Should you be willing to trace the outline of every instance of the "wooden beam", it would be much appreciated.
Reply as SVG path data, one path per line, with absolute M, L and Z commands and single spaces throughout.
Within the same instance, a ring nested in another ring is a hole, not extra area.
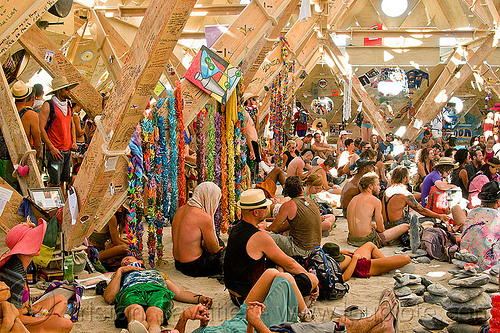
M 93 38 L 96 43 L 99 52 L 113 81 L 117 82 L 120 78 L 122 66 L 125 59 L 123 57 L 127 54 L 130 47 L 127 43 L 100 12 L 93 11 L 93 14 L 91 19 L 93 24 L 90 30 Z
M 243 81 L 243 87 L 246 87 L 255 75 L 266 57 L 271 50 L 274 44 L 279 38 L 282 33 L 282 30 L 288 22 L 292 13 L 296 11 L 299 0 L 290 0 L 281 15 L 276 25 L 269 28 L 265 35 L 261 37 L 259 41 L 255 44 L 253 48 L 244 59 L 241 66 L 241 70 L 244 74 Z
M 466 38 L 470 38 L 474 39 L 484 37 L 489 33 L 489 30 L 484 30 L 480 29 L 474 30 L 448 30 L 426 29 L 417 29 L 395 30 L 381 30 L 359 29 L 350 29 L 346 30 L 326 30 L 330 33 L 338 35 L 348 36 L 352 38 L 360 37 L 367 38 L 395 38 L 400 37 L 420 39 L 432 37 L 445 37 Z
M 30 26 L 34 23 L 58 1 L 56 0 L 35 0 L 33 1 L 2 1 L 0 8 L 0 55 L 6 52 Z
M 7 233 L 15 226 L 26 221 L 27 220 L 17 213 L 24 197 L 11 187 L 4 179 L 0 177 L 0 190 L 6 193 L 10 190 L 12 193 L 10 199 L 6 203 L 3 211 L 0 216 L 0 230 Z M 42 217 L 40 213 L 32 206 L 33 211 L 37 218 Z
M 474 0 L 462 0 L 464 3 L 468 5 L 471 12 L 475 14 L 484 24 L 491 28 L 495 27 L 490 17 L 487 12 L 482 5 L 480 1 Z
M 439 3 L 435 0 L 422 0 L 423 3 L 425 7 L 427 13 L 429 17 L 434 23 L 438 29 L 450 29 L 451 25 L 444 13 L 443 9 Z
M 459 87 L 468 79 L 470 75 L 482 65 L 484 61 L 493 51 L 496 47 L 497 40 L 494 38 L 494 34 L 490 34 L 462 68 L 455 74 L 454 72 L 460 60 L 461 56 L 457 51 L 451 57 L 446 68 L 447 73 L 443 73 L 443 78 L 438 78 L 435 85 L 415 115 L 415 117 L 409 124 L 403 137 L 414 141 L 423 129 L 424 125 L 432 121 L 445 105 Z M 419 130 L 413 126 L 417 118 L 422 125 Z
M 9 153 L 13 165 L 19 164 L 23 156 L 26 156 L 24 162 L 30 168 L 26 178 L 18 177 L 18 179 L 23 195 L 28 195 L 28 188 L 40 188 L 44 186 L 36 161 L 36 154 L 27 154 L 32 149 L 25 132 L 7 82 L 4 72 L 0 70 L 0 100 L 3 100 L 0 104 L 0 125 Z
M 102 117 L 96 121 L 102 123 L 103 133 L 96 131 L 82 164 L 74 185 L 79 202 L 80 213 L 75 225 L 71 225 L 71 217 L 68 205 L 64 208 L 63 224 L 62 228 L 66 235 L 68 249 L 83 242 L 84 238 L 107 223 L 112 211 L 119 203 L 128 189 L 126 168 L 129 160 L 124 154 L 132 135 L 143 116 L 143 112 L 164 69 L 194 5 L 197 0 L 152 0 L 149 5 L 130 50 L 130 54 L 123 67 L 121 80 L 116 83 Z
M 497 30 L 499 28 L 500 22 L 500 17 L 499 13 L 492 0 L 486 0 L 487 8 L 488 6 L 489 11 L 493 18 L 494 26 Z
M 353 71 L 348 62 L 342 54 L 340 50 L 330 37 L 326 37 L 324 41 L 327 50 L 343 75 L 349 80 L 352 80 L 352 87 L 358 97 L 363 103 L 363 110 L 365 111 L 365 115 L 370 119 L 370 121 L 382 137 L 386 137 L 384 135 L 390 132 L 389 126 L 380 114 L 372 99 L 360 82 L 357 76 Z
M 213 45 L 212 49 L 224 56 L 226 56 L 231 63 L 238 64 L 247 54 L 247 50 L 251 49 L 273 23 L 279 21 L 283 12 L 287 6 L 288 1 L 283 1 L 275 0 L 271 2 L 265 2 L 261 0 L 253 0 L 243 11 L 231 25 L 228 29 Z M 209 96 L 186 79 L 182 79 L 181 84 L 184 106 L 184 119 L 186 126 L 191 122 L 204 104 L 209 100 Z M 272 9 L 273 13 L 271 14 L 264 8 L 264 4 L 273 6 Z M 253 53 L 259 51 L 253 49 Z
M 239 15 L 243 11 L 246 6 L 245 4 L 198 4 L 192 11 L 192 16 L 197 16 L 201 17 L 206 16 L 216 16 L 235 15 Z M 147 6 L 95 6 L 94 10 L 105 13 L 114 17 L 143 17 L 146 11 Z
M 35 25 L 30 28 L 19 38 L 19 42 L 23 47 L 40 65 L 44 69 L 53 77 L 60 76 L 65 76 L 69 82 L 79 82 L 78 86 L 72 89 L 70 93 L 72 98 L 85 110 L 88 115 L 92 118 L 101 113 L 102 107 L 102 97 L 95 89 L 80 73 L 63 54 L 55 44 Z M 45 61 L 45 56 L 48 51 L 54 52 L 51 62 Z
M 500 85 L 500 79 L 494 72 L 491 67 L 483 63 L 480 67 L 478 71 L 482 74 L 481 75 L 485 81 L 490 83 L 491 89 L 494 91 L 498 98 L 500 98 L 500 88 L 499 83 Z M 492 78 L 494 82 L 492 82 L 488 79 Z

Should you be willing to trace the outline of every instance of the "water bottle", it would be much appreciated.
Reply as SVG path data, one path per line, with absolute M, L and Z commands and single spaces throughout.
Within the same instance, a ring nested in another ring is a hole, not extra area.
M 70 283 L 74 282 L 74 277 L 73 273 L 74 267 L 73 255 L 69 255 L 65 257 L 63 265 L 63 279 L 68 281 Z
M 37 281 L 37 272 L 35 264 L 32 262 L 31 261 L 26 270 L 26 275 L 27 283 L 31 285 L 36 283 Z

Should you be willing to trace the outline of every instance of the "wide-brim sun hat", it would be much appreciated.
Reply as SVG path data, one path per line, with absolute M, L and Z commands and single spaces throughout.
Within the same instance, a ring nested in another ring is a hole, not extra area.
M 457 168 L 457 165 L 456 165 L 451 157 L 442 157 L 438 160 L 437 164 L 434 165 L 434 168 L 438 166 L 446 165 L 453 166 L 455 168 Z
M 500 199 L 500 183 L 497 181 L 491 181 L 485 184 L 484 184 L 479 194 L 478 193 L 478 197 L 482 202 L 487 203 L 493 203 Z
M 241 193 L 240 199 L 237 204 L 241 209 L 254 209 L 266 207 L 270 206 L 273 202 L 271 200 L 267 199 L 264 193 L 261 189 L 250 189 L 245 191 Z
M 7 234 L 5 238 L 5 245 L 10 249 L 0 256 L 0 268 L 14 255 L 20 254 L 27 255 L 33 255 L 39 252 L 44 238 L 47 226 L 46 222 L 42 219 L 38 219 L 38 226 L 34 227 L 31 227 L 25 224 L 19 224 L 12 228 Z
M 34 87 L 28 86 L 21 80 L 20 80 L 15 83 L 14 84 L 11 89 L 11 93 L 14 98 L 14 99 L 21 100 L 27 98 L 32 92 Z
M 71 89 L 77 86 L 80 83 L 69 83 L 69 82 L 65 76 L 61 76 L 53 78 L 51 84 L 52 90 L 45 95 L 55 94 L 55 92 L 64 88 L 69 88 Z
M 495 103 L 494 107 L 490 108 L 491 111 L 496 111 L 500 110 L 500 103 Z
M 257 97 L 259 96 L 255 94 L 250 92 L 245 92 L 243 95 L 243 100 L 244 102 L 253 97 Z
M 339 262 L 339 263 L 344 261 L 345 260 L 345 256 L 344 255 L 340 253 L 340 248 L 338 244 L 329 242 L 324 244 L 322 248 L 324 252 L 330 255 L 335 261 Z
M 312 126 L 312 128 L 316 130 L 319 129 L 317 125 L 318 125 L 320 122 L 322 126 L 321 128 L 323 129 L 327 129 L 327 123 L 325 119 L 323 118 L 317 118 L 313 121 Z

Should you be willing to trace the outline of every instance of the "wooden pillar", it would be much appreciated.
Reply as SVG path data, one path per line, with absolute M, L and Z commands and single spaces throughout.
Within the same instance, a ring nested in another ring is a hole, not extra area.
M 469 77 L 473 72 L 479 68 L 496 47 L 496 40 L 493 34 L 489 34 L 481 45 L 462 68 L 455 74 L 453 70 L 460 59 L 456 52 L 449 61 L 446 70 L 450 73 L 443 73 L 443 79 L 439 78 L 435 85 L 415 115 L 415 118 L 409 124 L 403 137 L 414 141 L 423 130 L 423 126 L 428 123 L 433 120 L 446 104 L 456 91 Z M 416 118 L 423 125 L 417 129 L 414 125 Z
M 0 125 L 13 165 L 19 164 L 22 157 L 26 155 L 25 164 L 30 168 L 26 178 L 18 177 L 18 179 L 23 195 L 28 195 L 28 188 L 39 188 L 44 187 L 36 162 L 35 154 L 25 154 L 32 150 L 29 142 L 27 138 L 11 93 L 5 76 L 2 69 L 0 72 L 0 99 L 3 103 L 0 103 Z
M 129 141 L 138 124 L 143 117 L 143 112 L 164 69 L 196 1 L 197 0 L 151 0 L 130 50 L 130 54 L 123 67 L 121 80 L 116 83 L 102 117 L 96 121 L 102 122 L 103 133 L 96 131 L 82 164 L 74 185 L 79 201 L 79 216 L 74 226 L 71 223 L 71 217 L 68 205 L 64 208 L 63 224 L 62 228 L 66 236 L 68 248 L 81 244 L 85 237 L 104 226 L 128 189 L 127 182 L 127 172 L 128 158 L 123 154 L 128 146 Z

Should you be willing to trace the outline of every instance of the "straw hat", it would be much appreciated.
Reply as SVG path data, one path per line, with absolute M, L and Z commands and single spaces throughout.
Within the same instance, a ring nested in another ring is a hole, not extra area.
M 259 96 L 250 92 L 245 92 L 243 95 L 243 100 L 244 102 L 253 97 L 257 97 Z
M 38 219 L 38 226 L 34 227 L 31 227 L 25 224 L 19 224 L 12 228 L 7 234 L 5 240 L 5 244 L 10 250 L 4 253 L 0 258 L 0 267 L 6 263 L 12 255 L 20 254 L 29 255 L 33 255 L 39 252 L 44 238 L 47 226 L 46 222 L 42 219 Z
M 316 130 L 320 129 L 327 130 L 327 125 L 328 125 L 325 119 L 323 118 L 317 118 L 313 121 L 312 126 L 312 128 Z M 319 125 L 321 122 L 321 127 L 318 127 L 318 123 Z
M 457 165 L 454 163 L 452 158 L 450 157 L 441 157 L 438 162 L 438 163 L 434 165 L 434 168 L 441 165 L 449 165 L 455 167 L 453 168 L 457 168 Z
M 273 202 L 271 200 L 267 199 L 264 193 L 261 189 L 250 189 L 245 191 L 241 194 L 240 199 L 237 204 L 241 209 L 254 209 L 266 207 L 270 206 Z
M 494 107 L 490 108 L 490 110 L 495 111 L 496 111 L 500 110 L 500 103 L 495 103 Z
M 340 263 L 341 262 L 345 260 L 345 256 L 344 255 L 340 253 L 340 248 L 338 244 L 329 242 L 323 245 L 323 251 L 328 254 L 336 261 Z
M 66 77 L 64 76 L 60 76 L 58 77 L 53 78 L 51 83 L 52 91 L 48 92 L 47 95 L 54 94 L 55 92 L 64 88 L 68 88 L 72 89 L 80 83 L 69 83 Z
M 14 84 L 11 89 L 12 96 L 16 99 L 20 100 L 24 99 L 29 96 L 32 92 L 33 91 L 33 87 L 28 86 L 22 81 L 20 80 L 15 83 Z

